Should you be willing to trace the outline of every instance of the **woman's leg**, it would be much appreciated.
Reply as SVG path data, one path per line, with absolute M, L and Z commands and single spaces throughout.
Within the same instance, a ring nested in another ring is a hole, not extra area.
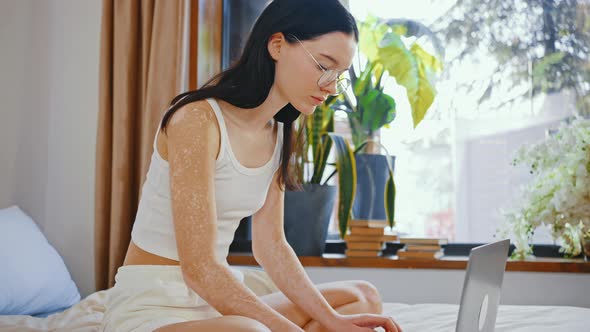
M 157 332 L 216 332 L 221 331 L 236 332 L 240 331 L 251 332 L 270 332 L 270 330 L 264 325 L 256 320 L 240 316 L 221 316 L 223 317 L 177 323 L 164 326 L 155 330 Z
M 382 304 L 380 296 L 376 288 L 371 283 L 364 281 L 342 281 L 315 285 L 330 305 L 338 312 L 342 314 L 354 314 L 365 313 L 382 314 Z M 260 297 L 263 301 L 306 331 L 324 331 L 323 327 L 300 308 L 292 302 L 281 292 L 271 294 Z
M 342 281 L 315 285 L 327 301 L 338 313 L 345 314 L 371 313 L 378 314 L 382 313 L 382 304 L 380 296 L 376 288 L 371 284 L 365 281 Z M 258 321 L 246 317 L 236 316 L 225 316 L 217 318 L 185 322 L 168 325 L 155 330 L 159 332 L 210 331 L 271 331 Z M 260 299 L 306 331 L 324 331 L 323 327 L 292 302 L 280 291 L 272 294 L 261 296 Z

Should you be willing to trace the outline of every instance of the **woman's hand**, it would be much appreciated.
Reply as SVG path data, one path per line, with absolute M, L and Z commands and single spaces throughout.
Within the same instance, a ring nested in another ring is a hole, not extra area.
M 328 329 L 335 331 L 358 332 L 373 332 L 373 329 L 379 327 L 383 328 L 387 332 L 402 332 L 401 328 L 391 317 L 373 314 L 355 314 L 353 315 L 338 315 L 333 325 Z

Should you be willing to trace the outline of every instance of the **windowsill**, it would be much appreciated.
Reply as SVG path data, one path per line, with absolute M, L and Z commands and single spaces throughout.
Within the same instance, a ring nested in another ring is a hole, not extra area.
M 308 256 L 299 258 L 303 266 L 308 267 L 341 267 L 366 268 L 420 269 L 466 270 L 468 256 L 445 256 L 440 259 L 400 259 L 396 256 L 362 258 L 354 257 L 347 257 L 342 254 L 325 254 L 321 257 L 316 257 Z M 582 273 L 590 273 L 590 262 L 586 262 L 582 259 L 578 258 L 574 259 L 556 258 L 536 258 L 528 260 L 508 260 L 506 268 L 507 271 L 536 272 Z M 230 253 L 228 260 L 229 264 L 234 265 L 258 266 L 258 264 L 253 256 L 249 253 Z

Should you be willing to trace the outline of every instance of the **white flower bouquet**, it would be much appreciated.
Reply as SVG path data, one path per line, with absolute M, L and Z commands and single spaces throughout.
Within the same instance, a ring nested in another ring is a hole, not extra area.
M 544 141 L 536 144 L 522 146 L 518 151 L 512 165 L 524 164 L 530 166 L 530 171 L 534 176 L 532 180 L 524 189 L 522 199 L 518 208 L 504 214 L 506 222 L 502 231 L 505 235 L 512 232 L 515 247 L 514 258 L 523 258 L 532 254 L 532 239 L 535 229 L 543 224 L 550 227 L 553 238 L 561 243 L 560 251 L 569 256 L 575 256 L 581 253 L 581 243 L 582 237 L 590 239 L 590 120 L 577 117 L 568 123 L 562 123 L 555 133 L 547 135 Z

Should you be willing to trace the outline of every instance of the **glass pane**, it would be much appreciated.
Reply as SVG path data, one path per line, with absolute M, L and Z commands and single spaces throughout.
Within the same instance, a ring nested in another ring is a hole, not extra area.
M 363 20 L 370 14 L 387 19 L 392 18 L 415 21 L 429 28 L 442 43 L 445 53 L 443 74 L 436 86 L 437 95 L 424 120 L 414 129 L 406 90 L 392 78 L 386 78 L 384 90 L 396 100 L 397 116 L 390 126 L 381 130 L 381 141 L 396 158 L 395 170 L 397 189 L 396 212 L 399 232 L 417 236 L 443 236 L 458 242 L 483 242 L 492 240 L 504 218 L 501 212 L 519 205 L 520 187 L 532 181 L 526 166 L 515 167 L 512 163 L 517 149 L 523 145 L 538 142 L 551 130 L 575 114 L 588 115 L 587 101 L 580 97 L 588 96 L 590 71 L 588 64 L 589 34 L 589 4 L 584 1 L 511 2 L 475 0 L 458 2 L 450 0 L 418 0 L 409 2 L 398 0 L 349 0 L 350 8 L 356 19 Z M 402 38 L 406 46 L 416 42 L 430 51 L 434 50 L 433 42 L 425 36 L 418 38 Z M 535 234 L 535 243 L 554 243 L 548 230 L 540 227 Z M 354 61 L 356 68 L 360 68 L 366 60 L 361 56 Z

